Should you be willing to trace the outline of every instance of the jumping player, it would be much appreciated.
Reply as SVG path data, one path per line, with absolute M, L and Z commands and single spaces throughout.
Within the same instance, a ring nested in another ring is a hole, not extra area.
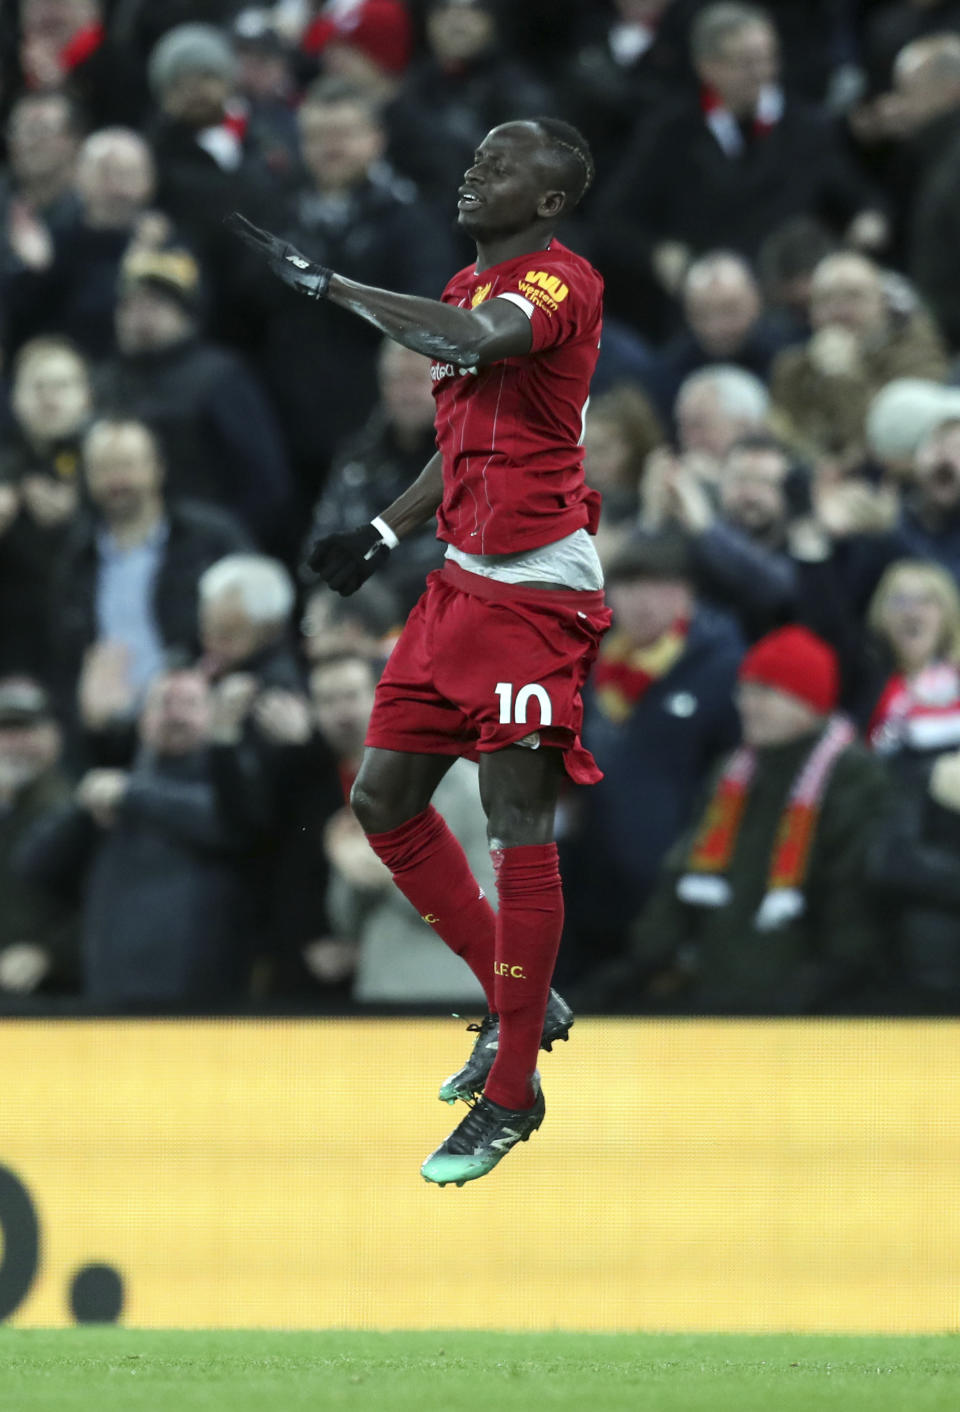
M 563 910 L 553 819 L 563 770 L 577 783 L 595 782 L 601 775 L 579 736 L 583 714 L 580 691 L 610 618 L 593 543 L 600 498 L 583 484 L 583 421 L 600 339 L 602 282 L 595 269 L 552 236 L 556 221 L 576 205 L 593 178 L 592 158 L 582 134 L 562 121 L 544 118 L 503 124 L 485 136 L 459 190 L 458 223 L 477 243 L 477 262 L 452 277 L 440 302 L 366 287 L 312 263 L 290 245 L 234 216 L 231 225 L 295 291 L 348 309 L 403 345 L 432 357 L 438 451 L 411 487 L 366 526 L 318 540 L 308 563 L 336 592 L 351 594 L 382 564 L 399 540 L 435 515 L 447 556 L 409 618 L 381 679 L 351 804 L 373 848 L 427 924 L 470 966 L 484 988 L 489 1009 L 467 1064 L 440 1088 L 441 1099 L 471 1103 L 469 1114 L 420 1168 L 427 1181 L 459 1184 L 483 1176 L 541 1125 L 545 1107 L 536 1066 L 538 1049 L 566 1037 L 574 1016 L 550 985 L 560 940 Z M 480 789 L 497 876 L 499 911 L 494 914 L 447 825 L 429 802 L 441 778 L 460 754 L 480 760 Z

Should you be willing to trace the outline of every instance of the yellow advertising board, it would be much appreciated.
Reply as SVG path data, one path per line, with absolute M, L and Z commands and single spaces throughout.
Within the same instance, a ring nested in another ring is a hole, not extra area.
M 950 1022 L 856 1021 L 583 1021 L 542 1067 L 548 1115 L 540 1132 L 482 1182 L 441 1190 L 423 1183 L 417 1168 L 463 1113 L 435 1101 L 437 1083 L 461 1062 L 468 1038 L 453 1020 L 6 1022 L 0 1028 L 4 1097 L 0 1115 L 0 1311 L 21 1327 L 71 1323 L 85 1281 L 123 1282 L 122 1323 L 142 1327 L 262 1327 L 920 1331 L 954 1330 L 960 1325 L 960 1025 Z

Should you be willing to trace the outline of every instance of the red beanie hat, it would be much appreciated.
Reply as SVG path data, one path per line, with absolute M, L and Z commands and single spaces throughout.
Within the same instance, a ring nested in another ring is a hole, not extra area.
M 302 39 L 302 49 L 309 54 L 320 53 L 331 41 L 348 44 L 362 51 L 385 72 L 399 74 L 407 68 L 412 54 L 412 26 L 406 6 L 398 0 L 366 0 L 351 9 L 331 17 L 319 17 L 308 29 Z
M 836 707 L 839 694 L 839 666 L 836 654 L 828 644 L 804 627 L 792 625 L 774 631 L 761 638 L 745 655 L 739 671 L 739 680 L 757 682 L 796 696 L 818 712 L 827 714 Z

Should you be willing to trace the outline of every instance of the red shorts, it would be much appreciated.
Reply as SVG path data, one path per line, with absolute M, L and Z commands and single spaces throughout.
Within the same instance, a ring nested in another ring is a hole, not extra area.
M 380 679 L 366 740 L 368 746 L 402 752 L 457 755 L 475 759 L 538 733 L 541 744 L 561 748 L 567 772 L 576 783 L 594 783 L 603 776 L 580 740 L 583 712 L 581 690 L 611 618 L 602 593 L 523 588 L 482 577 L 449 562 L 428 576 L 426 590 L 412 611 Z

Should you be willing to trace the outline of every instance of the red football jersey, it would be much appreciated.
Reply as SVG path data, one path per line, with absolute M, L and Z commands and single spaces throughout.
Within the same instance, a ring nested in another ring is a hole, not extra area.
M 531 319 L 532 347 L 528 355 L 506 359 L 472 372 L 437 360 L 433 364 L 437 441 L 443 460 L 444 495 L 438 514 L 438 538 L 470 554 L 509 554 L 551 543 L 584 526 L 595 532 L 601 497 L 584 484 L 582 438 L 590 382 L 598 355 L 602 315 L 603 279 L 586 260 L 553 239 L 546 250 L 519 256 L 478 273 L 470 266 L 451 278 L 442 296 L 443 302 L 469 308 L 496 296 L 507 296 L 522 307 Z

